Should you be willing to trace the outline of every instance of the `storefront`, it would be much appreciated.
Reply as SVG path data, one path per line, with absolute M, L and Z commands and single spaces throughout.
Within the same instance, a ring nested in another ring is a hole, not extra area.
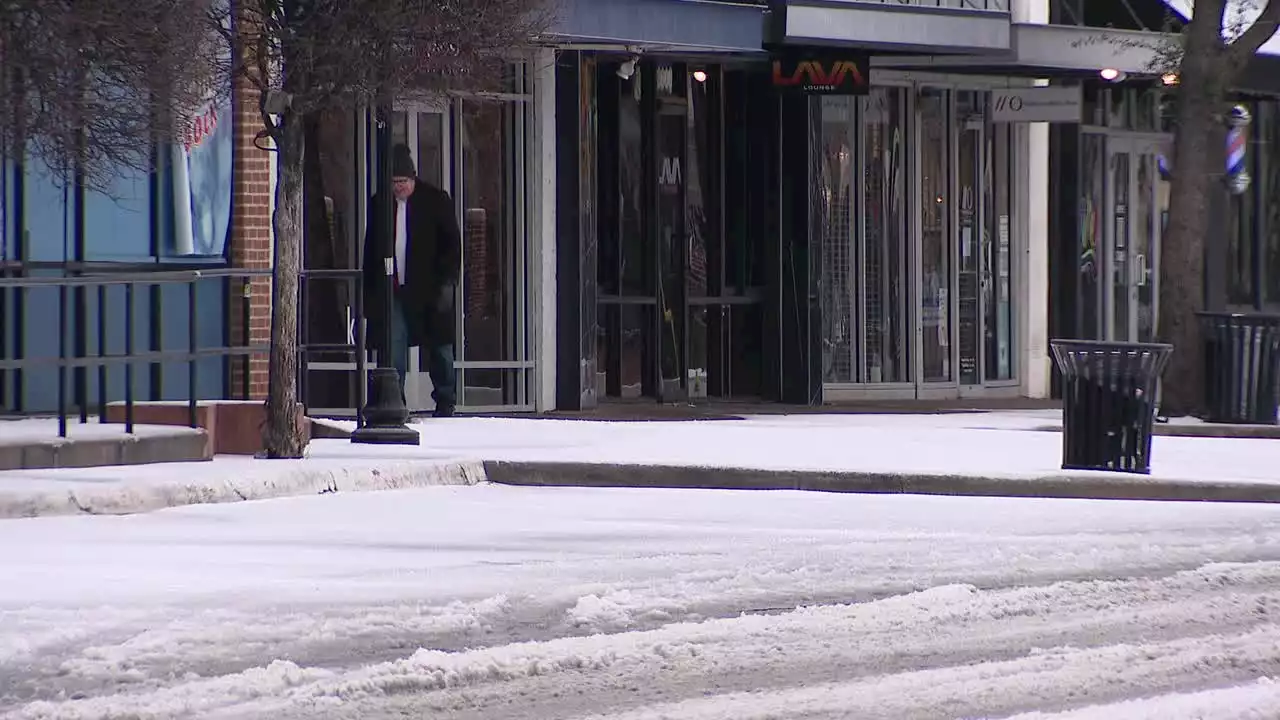
M 812 100 L 817 123 L 814 170 L 815 241 L 819 248 L 823 396 L 828 400 L 885 397 L 929 398 L 1019 394 L 1015 293 L 1020 290 L 1016 263 L 1021 215 L 1015 180 L 1018 176 L 1017 127 L 989 118 L 990 86 L 1009 82 L 962 77 L 925 79 L 879 71 L 866 97 L 823 97 Z
M 1039 395 L 1038 373 L 1025 371 L 1042 353 L 1028 353 L 1038 316 L 1028 299 L 1035 258 L 1029 251 L 1031 208 L 1041 197 L 1043 179 L 1033 174 L 1033 162 L 1046 148 L 1032 143 L 1029 125 L 992 116 L 993 91 L 1032 86 L 1032 78 L 1004 72 L 990 59 L 1009 55 L 1015 8 L 1009 2 L 977 2 L 958 7 L 849 5 L 803 0 L 775 3 L 769 40 L 775 60 L 809 52 L 830 59 L 852 51 L 869 57 L 869 85 L 857 94 L 816 94 L 804 99 L 808 137 L 807 189 L 786 194 L 807 205 L 810 261 L 783 301 L 782 316 L 804 318 L 793 334 L 812 355 L 811 361 L 790 363 L 789 373 L 802 377 L 809 402 L 873 399 L 931 399 Z M 787 303 L 788 297 L 817 300 Z
M 776 269 L 778 132 L 776 99 L 757 69 L 762 57 L 762 7 L 741 3 L 685 3 L 662 0 L 615 0 L 584 7 L 567 22 L 556 63 L 556 408 L 567 410 L 590 408 L 600 402 L 640 398 L 664 402 L 717 398 L 771 396 L 769 362 L 776 364 L 776 339 L 771 348 L 765 338 L 776 335 Z
M 1105 3 L 1054 0 L 1052 32 L 1072 47 L 1102 31 L 1083 26 L 1118 28 L 1124 39 L 1092 44 L 1084 51 L 1059 53 L 1063 62 L 1046 74 L 1058 86 L 1080 89 L 1082 112 L 1078 123 L 1055 124 L 1051 132 L 1050 272 L 1051 334 L 1056 337 L 1126 341 L 1158 340 L 1161 292 L 1202 292 L 1208 309 L 1269 310 L 1280 308 L 1280 236 L 1275 189 L 1280 175 L 1274 149 L 1280 142 L 1280 83 L 1280 60 L 1268 46 L 1248 64 L 1229 102 L 1248 111 L 1245 164 L 1252 181 L 1238 193 L 1230 191 L 1227 183 L 1216 183 L 1209 203 L 1211 236 L 1206 239 L 1204 285 L 1199 288 L 1161 288 L 1161 247 L 1168 216 L 1176 88 L 1152 68 L 1150 48 L 1175 41 L 1158 34 L 1169 8 L 1185 16 L 1187 3 L 1135 0 L 1132 13 L 1123 13 Z
M 903 8 L 772 2 L 758 51 L 596 49 L 560 53 L 557 73 L 558 245 L 557 407 L 575 410 L 613 399 L 646 398 L 661 402 L 741 398 L 804 404 L 875 398 L 934 398 L 1040 394 L 1027 385 L 1021 296 L 1026 296 L 1030 136 L 1027 126 L 998 122 L 988 114 L 992 89 L 1030 86 L 1031 79 L 994 74 L 878 69 L 868 54 L 928 50 L 960 55 L 1008 50 L 1010 16 L 1006 6 L 970 13 L 911 7 L 927 33 L 901 33 Z M 810 71 L 793 61 L 781 75 L 773 60 L 816 51 L 826 81 L 853 67 L 857 85 L 828 95 L 804 90 L 787 81 Z
M 1083 116 L 1080 124 L 1055 127 L 1052 138 L 1055 205 L 1065 210 L 1054 214 L 1055 253 L 1054 260 L 1056 336 L 1136 342 L 1155 340 L 1160 285 L 1159 248 L 1168 213 L 1169 182 L 1166 170 L 1172 147 L 1167 96 L 1158 80 L 1110 87 L 1103 82 L 1083 82 Z

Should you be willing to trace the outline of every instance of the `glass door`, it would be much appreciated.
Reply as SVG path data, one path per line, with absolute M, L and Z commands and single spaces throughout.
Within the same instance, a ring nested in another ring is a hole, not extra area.
M 529 333 L 528 231 L 526 158 L 531 94 L 526 91 L 523 65 L 515 65 L 509 83 L 511 92 L 443 99 L 436 103 L 399 107 L 393 114 L 393 143 L 408 145 L 421 182 L 448 192 L 454 202 L 462 246 L 459 283 L 455 291 L 456 335 L 453 349 L 458 409 L 468 412 L 532 410 L 533 370 Z M 412 347 L 405 392 L 411 413 L 433 409 L 426 353 Z
M 1158 267 L 1162 219 L 1160 191 L 1165 182 L 1160 179 L 1158 167 L 1159 150 L 1156 143 L 1148 141 L 1138 144 L 1134 152 L 1135 181 L 1135 204 L 1136 210 L 1133 241 L 1135 256 L 1132 294 L 1135 313 L 1133 324 L 1136 329 L 1136 339 L 1140 342 L 1154 342 L 1157 327 L 1159 274 Z
M 959 259 L 958 266 L 958 325 L 959 383 L 963 386 L 978 386 L 982 385 L 985 349 L 984 336 L 984 291 L 989 281 L 987 269 L 982 256 L 990 254 L 985 231 L 986 198 L 984 165 L 986 144 L 980 93 L 960 90 L 957 107 L 960 122 L 957 157 L 957 238 Z
M 861 177 L 863 189 L 860 251 L 857 255 L 861 296 L 858 311 L 863 340 L 858 367 L 860 382 L 876 385 L 911 383 L 915 377 L 911 351 L 915 346 L 910 303 L 910 239 L 908 220 L 909 185 L 907 181 L 907 89 L 899 87 L 874 88 L 866 99 L 862 138 Z
M 513 65 L 506 93 L 457 97 L 453 104 L 452 137 L 454 142 L 452 184 L 462 238 L 461 266 L 456 301 L 458 336 L 455 352 L 459 409 L 471 412 L 533 410 L 534 370 L 530 330 L 530 284 L 529 270 L 530 238 L 528 196 L 535 181 L 529 177 L 528 151 L 532 143 L 532 95 L 525 65 Z
M 879 87 L 861 100 L 829 96 L 814 103 L 821 120 L 814 148 L 817 237 L 820 252 L 824 390 L 827 399 L 900 398 L 941 399 L 1015 386 L 1012 256 L 1012 154 L 1010 129 L 986 122 L 986 91 L 923 87 L 913 94 L 909 88 Z
M 823 380 L 830 397 L 874 395 L 905 397 L 914 396 L 915 365 L 911 350 L 917 346 L 911 306 L 911 237 L 908 224 L 909 190 L 907 170 L 907 88 L 879 86 L 864 98 L 826 97 L 820 100 L 821 120 L 819 144 L 815 149 L 820 176 L 817 196 L 821 260 L 821 296 L 823 328 Z
M 952 190 L 951 175 L 952 159 L 951 90 L 925 87 L 919 90 L 917 105 L 919 232 L 919 315 L 920 379 L 921 383 L 954 387 L 957 379 L 953 337 L 954 257 L 956 249 L 952 234 L 956 206 Z M 931 394 L 922 386 L 916 395 Z
M 1163 204 L 1160 195 L 1164 183 L 1159 177 L 1157 165 L 1158 140 L 1140 137 L 1110 137 L 1107 142 L 1106 179 L 1107 250 L 1103 259 L 1106 295 L 1104 320 L 1107 338 L 1116 341 L 1145 342 L 1155 337 L 1158 290 L 1158 260 Z

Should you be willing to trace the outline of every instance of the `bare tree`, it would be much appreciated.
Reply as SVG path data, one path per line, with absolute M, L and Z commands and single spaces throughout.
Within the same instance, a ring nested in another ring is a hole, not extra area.
M 103 189 L 124 169 L 151 171 L 156 144 L 176 140 L 185 132 L 188 115 L 217 90 L 218 80 L 213 58 L 220 41 L 201 20 L 207 15 L 208 0 L 0 0 L 0 148 L 12 157 L 38 158 L 58 181 L 77 181 Z
M 495 80 L 503 67 L 544 28 L 548 16 L 542 0 L 236 0 L 231 9 L 233 24 L 214 14 L 215 27 L 234 28 L 223 33 L 233 50 L 234 72 L 258 90 L 265 137 L 270 138 L 278 155 L 275 214 L 273 220 L 275 246 L 272 294 L 271 354 L 264 447 L 269 458 L 291 458 L 303 455 L 305 438 L 296 420 L 299 316 L 298 302 L 303 226 L 303 189 L 306 115 L 320 109 L 356 108 L 452 87 L 480 87 Z
M 1161 250 L 1160 336 L 1175 348 L 1164 382 L 1163 409 L 1169 415 L 1190 415 L 1200 410 L 1203 403 L 1203 357 L 1197 312 L 1203 309 L 1206 240 L 1215 229 L 1210 227 L 1210 202 L 1216 183 L 1224 176 L 1227 101 L 1230 92 L 1249 60 L 1276 33 L 1280 20 L 1280 0 L 1194 0 L 1194 15 L 1183 29 L 1178 46 L 1168 53 L 1177 69 L 1175 146 L 1169 204 L 1169 219 Z M 1261 11 L 1251 25 L 1243 22 L 1243 11 Z

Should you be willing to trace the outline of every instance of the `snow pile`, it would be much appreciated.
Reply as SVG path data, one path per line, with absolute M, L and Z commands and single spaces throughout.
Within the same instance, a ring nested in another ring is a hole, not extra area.
M 150 465 L 63 469 L 0 471 L 0 519 L 72 514 L 129 514 L 194 504 L 220 503 L 342 491 L 386 490 L 443 485 L 470 485 L 484 480 L 483 466 L 478 462 L 421 459 L 359 460 L 347 455 L 339 459 L 316 457 L 294 461 L 270 461 L 238 456 L 220 456 L 203 463 L 163 463 Z

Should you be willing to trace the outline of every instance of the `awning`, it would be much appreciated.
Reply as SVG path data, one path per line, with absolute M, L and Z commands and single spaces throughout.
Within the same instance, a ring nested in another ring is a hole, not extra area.
M 542 39 L 559 44 L 591 44 L 634 47 L 649 51 L 763 53 L 764 7 L 761 3 L 741 2 L 709 2 L 705 0 L 559 0 L 554 27 Z
M 932 70 L 946 72 L 1050 78 L 1071 77 L 1094 77 L 1103 68 L 1114 68 L 1132 76 L 1156 76 L 1162 68 L 1157 68 L 1158 50 L 1176 41 L 1176 37 L 1162 33 L 1062 25 L 1014 23 L 1011 29 L 1011 49 L 1002 55 L 979 57 L 975 56 L 963 57 L 938 55 L 924 56 L 872 56 L 871 68 Z M 1260 53 L 1248 65 L 1234 89 L 1239 92 L 1280 95 L 1280 56 Z M 1280 41 L 1273 39 L 1270 43 L 1280 52 Z
M 947 54 L 1000 53 L 1010 50 L 1011 16 L 1004 3 L 989 3 L 993 9 L 960 8 L 891 3 L 875 0 L 776 0 L 771 6 L 767 41 L 775 45 L 855 47 L 888 52 Z
M 901 57 L 885 56 L 872 58 L 872 67 L 899 68 L 935 68 L 940 71 L 948 71 L 1052 77 L 1076 73 L 1095 74 L 1102 68 L 1113 68 L 1135 75 L 1151 73 L 1157 50 L 1163 42 L 1172 42 L 1173 38 L 1157 33 L 1061 25 L 1011 23 L 1011 48 L 1004 54 L 982 57 L 931 56 Z

